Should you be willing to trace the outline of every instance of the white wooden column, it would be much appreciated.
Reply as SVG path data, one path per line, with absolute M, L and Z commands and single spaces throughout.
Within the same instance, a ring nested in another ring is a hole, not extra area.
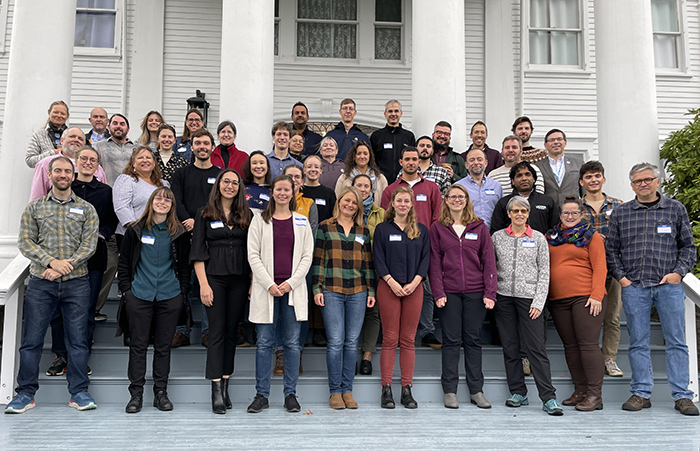
M 659 165 L 659 144 L 651 10 L 650 1 L 628 0 L 595 0 L 595 27 L 598 137 L 599 157 L 606 169 L 606 194 L 629 200 L 634 197 L 629 183 L 628 172 L 633 165 L 644 161 Z
M 446 120 L 453 126 L 451 144 L 458 154 L 466 150 L 468 130 L 466 122 L 465 41 L 465 19 L 464 0 L 441 0 L 439 4 L 431 0 L 414 0 L 412 4 L 412 78 L 413 110 L 412 131 L 418 136 L 432 133 L 435 123 L 441 120 Z
M 237 147 L 247 151 L 260 150 L 268 151 L 271 147 L 271 129 L 273 124 L 274 52 L 274 0 L 223 0 L 222 25 L 220 100 L 220 120 L 231 120 L 236 124 L 238 135 L 236 141 Z M 210 128 L 215 129 L 216 125 L 211 124 Z
M 485 120 L 489 133 L 489 143 L 496 148 L 500 148 L 501 139 L 511 133 L 510 129 L 515 117 L 515 88 L 513 67 L 514 55 L 512 33 L 512 0 L 489 0 L 485 2 Z
M 10 48 L 2 142 L 0 153 L 0 166 L 3 170 L 3 175 L 0 179 L 0 192 L 2 196 L 0 203 L 0 267 L 4 267 L 17 253 L 16 245 L 19 228 L 20 217 L 28 202 L 33 171 L 25 164 L 25 155 L 31 135 L 43 126 L 48 116 L 47 109 L 54 100 L 63 100 L 70 106 L 73 53 L 76 11 L 76 0 L 57 1 L 53 0 L 27 0 L 14 3 L 14 8 Z

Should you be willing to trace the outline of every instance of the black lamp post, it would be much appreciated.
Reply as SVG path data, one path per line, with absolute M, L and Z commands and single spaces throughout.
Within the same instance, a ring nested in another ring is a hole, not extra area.
M 196 109 L 200 110 L 203 114 L 204 127 L 207 128 L 208 115 L 208 111 L 210 104 L 205 98 L 207 94 L 196 89 L 196 95 L 187 99 L 188 110 L 192 109 Z

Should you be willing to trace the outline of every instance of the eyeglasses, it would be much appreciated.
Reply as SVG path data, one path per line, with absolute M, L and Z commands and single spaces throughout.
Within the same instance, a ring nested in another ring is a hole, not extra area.
M 631 181 L 632 184 L 636 186 L 647 185 L 651 184 L 658 177 L 649 177 L 651 178 L 647 178 L 635 180 Z
M 457 200 L 464 201 L 466 198 L 466 196 L 462 195 L 450 195 L 445 197 L 447 198 L 445 199 L 452 200 Z
M 561 216 L 568 217 L 576 218 L 580 216 L 581 216 L 581 212 L 577 211 L 571 212 L 562 211 L 564 212 L 561 212 Z
M 558 137 L 556 138 L 550 138 L 545 141 L 549 143 L 556 142 L 562 142 L 566 140 L 562 137 Z
M 157 202 L 165 201 L 167 203 L 172 203 L 172 199 L 165 197 L 159 196 L 155 196 L 154 199 Z
M 513 214 L 525 214 L 529 213 L 529 210 L 525 209 L 515 209 L 515 208 L 510 211 Z
M 88 162 L 92 164 L 97 164 L 98 162 L 97 158 L 90 158 L 86 156 L 81 156 L 78 158 L 80 162 L 86 163 Z
M 444 136 L 449 137 L 451 136 L 451 132 L 437 131 L 434 132 L 434 133 L 439 136 Z
M 351 106 L 343 106 L 345 107 L 341 107 L 340 110 L 345 111 L 355 111 L 355 108 Z
M 226 185 L 239 186 L 240 182 L 238 180 L 222 179 L 221 181 L 221 185 Z

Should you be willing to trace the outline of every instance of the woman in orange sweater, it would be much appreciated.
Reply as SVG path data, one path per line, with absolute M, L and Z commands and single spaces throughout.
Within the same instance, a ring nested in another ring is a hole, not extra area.
M 605 280 L 607 272 L 605 251 L 603 240 L 592 225 L 581 221 L 582 205 L 576 197 L 566 197 L 561 206 L 560 223 L 546 235 L 550 251 L 550 271 L 549 308 L 552 314 L 555 326 L 564 344 L 566 359 L 574 387 L 574 393 L 561 403 L 583 411 L 601 410 L 603 406 L 601 394 L 604 372 L 604 359 L 598 343 L 606 302 Z

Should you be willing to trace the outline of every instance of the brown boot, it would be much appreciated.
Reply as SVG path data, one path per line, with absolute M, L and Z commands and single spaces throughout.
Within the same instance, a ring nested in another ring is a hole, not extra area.
M 574 391 L 574 393 L 568 398 L 563 401 L 562 402 L 563 405 L 568 406 L 575 406 L 584 400 L 585 396 L 586 397 L 585 393 Z
M 331 395 L 329 400 L 329 404 L 332 409 L 340 410 L 346 408 L 343 398 L 340 394 L 334 394 L 332 395 Z
M 273 371 L 273 375 L 283 375 L 284 373 L 284 351 L 282 350 L 277 350 L 276 352 L 276 356 L 275 365 Z
M 581 411 L 586 411 L 603 410 L 603 402 L 601 396 L 586 396 L 582 401 L 575 405 L 575 409 Z
M 342 399 L 344 403 L 346 408 L 351 409 L 357 409 L 358 407 L 358 403 L 353 399 L 352 395 L 353 394 L 349 392 L 342 395 Z

